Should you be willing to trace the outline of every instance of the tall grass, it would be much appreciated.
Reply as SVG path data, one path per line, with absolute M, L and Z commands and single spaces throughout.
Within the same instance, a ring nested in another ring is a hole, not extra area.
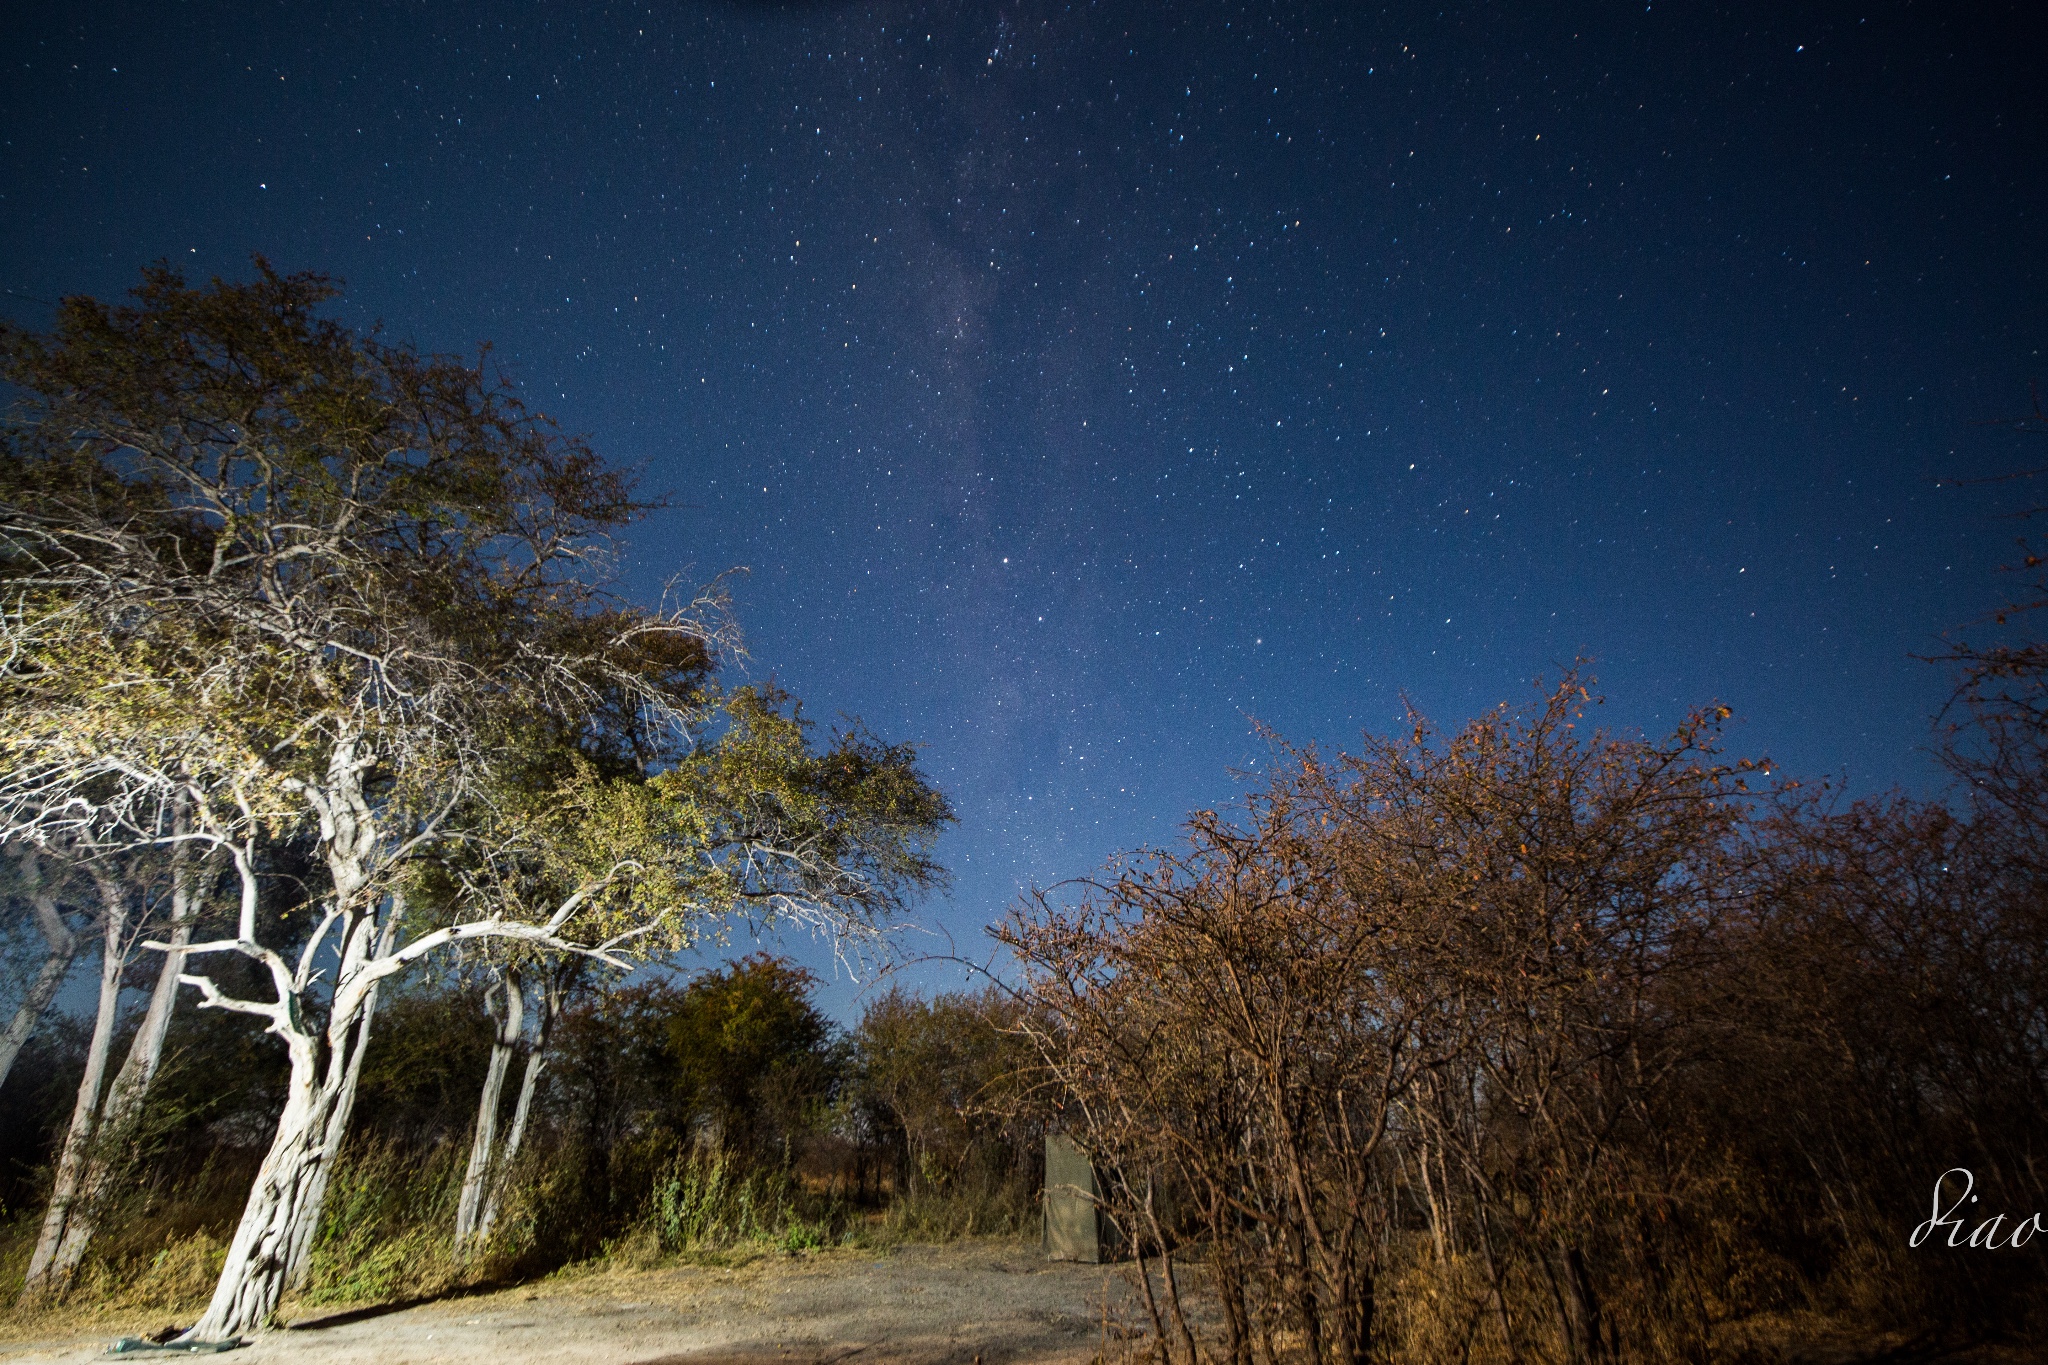
M 489 1269 L 488 1263 L 467 1262 L 454 1253 L 453 1226 L 466 1154 L 453 1144 L 441 1144 L 417 1153 L 390 1142 L 351 1144 L 332 1176 L 320 1229 L 311 1249 L 303 1303 L 316 1305 L 430 1296 L 476 1278 Z
M 745 1244 L 777 1247 L 791 1252 L 822 1247 L 832 1240 L 835 1226 L 847 1222 L 843 1202 L 833 1199 L 806 1218 L 804 1191 L 788 1173 L 773 1169 L 749 1169 L 726 1152 L 691 1149 L 672 1159 L 657 1178 L 650 1195 L 646 1223 L 661 1251 L 673 1255 L 722 1250 Z
M 870 1224 L 865 1233 L 870 1240 L 894 1242 L 946 1242 L 965 1237 L 1038 1235 L 1041 1223 L 1041 1208 L 1035 1183 L 1024 1180 L 1014 1171 L 972 1168 L 939 1185 L 922 1183 L 890 1200 L 879 1219 Z
M 18 1320 L 55 1309 L 71 1314 L 158 1312 L 171 1316 L 196 1312 L 212 1293 L 254 1169 L 255 1159 L 236 1152 L 178 1176 L 160 1173 L 116 1183 L 93 1211 L 97 1234 L 68 1292 L 57 1299 L 21 1307 L 16 1303 L 44 1213 L 40 1205 L 17 1209 L 0 1230 L 0 1311 Z
M 452 1235 L 467 1145 L 447 1140 L 423 1148 L 387 1138 L 360 1137 L 346 1146 L 332 1177 L 304 1284 L 284 1305 L 286 1319 L 333 1306 L 423 1299 L 470 1287 L 540 1277 L 574 1266 L 646 1268 L 679 1262 L 719 1263 L 847 1245 L 872 1246 L 1037 1232 L 1036 1192 L 977 1163 L 941 1182 L 861 1201 L 843 1173 L 802 1172 L 652 1136 L 602 1154 L 573 1145 L 533 1144 L 510 1174 L 492 1239 L 458 1255 Z M 35 1310 L 38 1320 L 53 1314 L 75 1329 L 104 1318 L 147 1319 L 150 1328 L 190 1322 L 213 1292 L 254 1171 L 255 1153 L 211 1163 L 180 1178 L 169 1174 L 129 1186 L 104 1206 L 94 1247 L 68 1294 Z M 0 1229 L 0 1321 L 29 1322 L 13 1306 L 40 1219 L 40 1209 L 23 1209 Z

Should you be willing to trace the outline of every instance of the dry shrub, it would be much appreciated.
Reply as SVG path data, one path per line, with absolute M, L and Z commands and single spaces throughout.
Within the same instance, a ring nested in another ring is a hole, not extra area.
M 132 1263 L 98 1260 L 93 1262 L 74 1294 L 85 1301 L 116 1308 L 159 1310 L 175 1318 L 202 1310 L 213 1291 L 226 1256 L 227 1242 L 203 1229 L 174 1241 L 148 1257 L 139 1269 Z
M 1959 1344 L 2020 1333 L 2044 1286 L 2041 1251 L 1908 1250 L 1937 1172 L 1970 1165 L 1987 1209 L 2048 1213 L 2037 1118 L 2048 1106 L 2044 885 L 2029 829 L 2008 809 L 1957 812 L 1905 801 L 1832 806 L 1746 789 L 1758 766 L 1719 757 L 1715 707 L 1658 742 L 1583 727 L 1590 694 L 1571 678 L 1523 713 L 1499 710 L 1442 739 L 1425 726 L 1335 758 L 1287 748 L 1235 820 L 1197 812 L 1183 848 L 1118 866 L 1063 901 L 1039 897 L 1001 931 L 1024 965 L 1041 1077 L 1067 1128 L 1099 1166 L 1105 1210 L 1139 1260 L 1160 1364 L 1310 1362 L 1695 1360 L 1796 1349 L 1831 1332 Z M 1176 1263 L 1201 1262 L 1216 1311 L 1202 1321 L 1185 1311 Z

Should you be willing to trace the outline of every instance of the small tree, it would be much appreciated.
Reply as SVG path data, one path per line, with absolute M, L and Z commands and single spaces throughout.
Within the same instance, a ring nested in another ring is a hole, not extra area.
M 825 1101 L 833 1081 L 828 1048 L 832 1027 L 809 1000 L 818 979 L 807 970 L 766 953 L 756 953 L 722 969 L 701 974 L 685 991 L 669 1026 L 669 1040 L 690 1109 L 713 1128 L 719 1147 L 742 1154 L 774 1143 L 784 1164 L 792 1157 L 795 1132 L 806 1124 L 807 1110 Z
M 1038 1136 L 1028 1104 L 1020 1104 L 1019 1087 L 1033 1057 L 1017 1028 L 1019 1012 L 1016 1001 L 996 987 L 920 998 L 894 986 L 866 1004 L 852 1038 L 857 1060 L 853 1099 L 873 1112 L 871 1121 L 899 1156 L 898 1191 L 904 1193 L 948 1187 L 978 1155 L 1030 1169 L 1036 1157 L 1027 1139 Z

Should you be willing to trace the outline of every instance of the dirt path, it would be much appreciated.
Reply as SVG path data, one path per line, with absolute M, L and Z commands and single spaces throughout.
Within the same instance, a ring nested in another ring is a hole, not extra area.
M 600 1273 L 393 1310 L 366 1310 L 313 1319 L 261 1335 L 248 1347 L 222 1358 L 225 1365 L 526 1365 L 886 1365 L 1082 1365 L 1099 1350 L 1106 1294 L 1112 1319 L 1128 1315 L 1119 1275 L 1102 1267 L 1048 1263 L 1032 1244 L 969 1241 L 945 1247 L 906 1247 L 887 1253 L 841 1251 L 765 1260 L 734 1270 L 704 1268 Z M 0 1360 L 12 1365 L 70 1365 L 102 1357 L 108 1337 L 80 1337 L 68 1341 L 0 1342 Z M 145 1363 L 187 1358 L 152 1355 L 132 1358 Z

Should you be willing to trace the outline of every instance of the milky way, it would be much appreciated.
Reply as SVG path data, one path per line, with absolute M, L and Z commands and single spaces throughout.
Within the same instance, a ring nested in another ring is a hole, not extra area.
M 245 273 L 250 252 L 346 278 L 345 318 L 451 350 L 486 341 L 535 402 L 672 498 L 625 549 L 625 579 L 641 595 L 730 570 L 756 673 L 796 689 L 821 721 L 856 713 L 887 737 L 915 739 L 962 815 L 943 848 L 957 892 L 921 915 L 967 951 L 1022 885 L 1084 874 L 1114 850 L 1168 838 L 1188 808 L 1223 802 L 1268 752 L 1253 723 L 1330 744 L 1398 723 L 1403 698 L 1452 723 L 1588 656 L 1615 723 L 1657 729 L 1714 698 L 1735 708 L 1734 747 L 1864 791 L 1932 784 L 1928 723 L 1947 681 L 1923 656 L 1999 601 L 2023 493 L 1944 484 L 2038 461 L 2019 436 L 1970 423 L 2024 409 L 2044 350 L 2044 118 L 2033 7 L 1878 6 L 1709 12 L 1698 6 L 1391 10 L 1213 5 L 379 5 L 313 21 L 310 9 L 91 4 L 14 9 L 0 100 L 0 280 L 24 321 L 65 292 L 116 293 L 159 256 L 197 275 Z

